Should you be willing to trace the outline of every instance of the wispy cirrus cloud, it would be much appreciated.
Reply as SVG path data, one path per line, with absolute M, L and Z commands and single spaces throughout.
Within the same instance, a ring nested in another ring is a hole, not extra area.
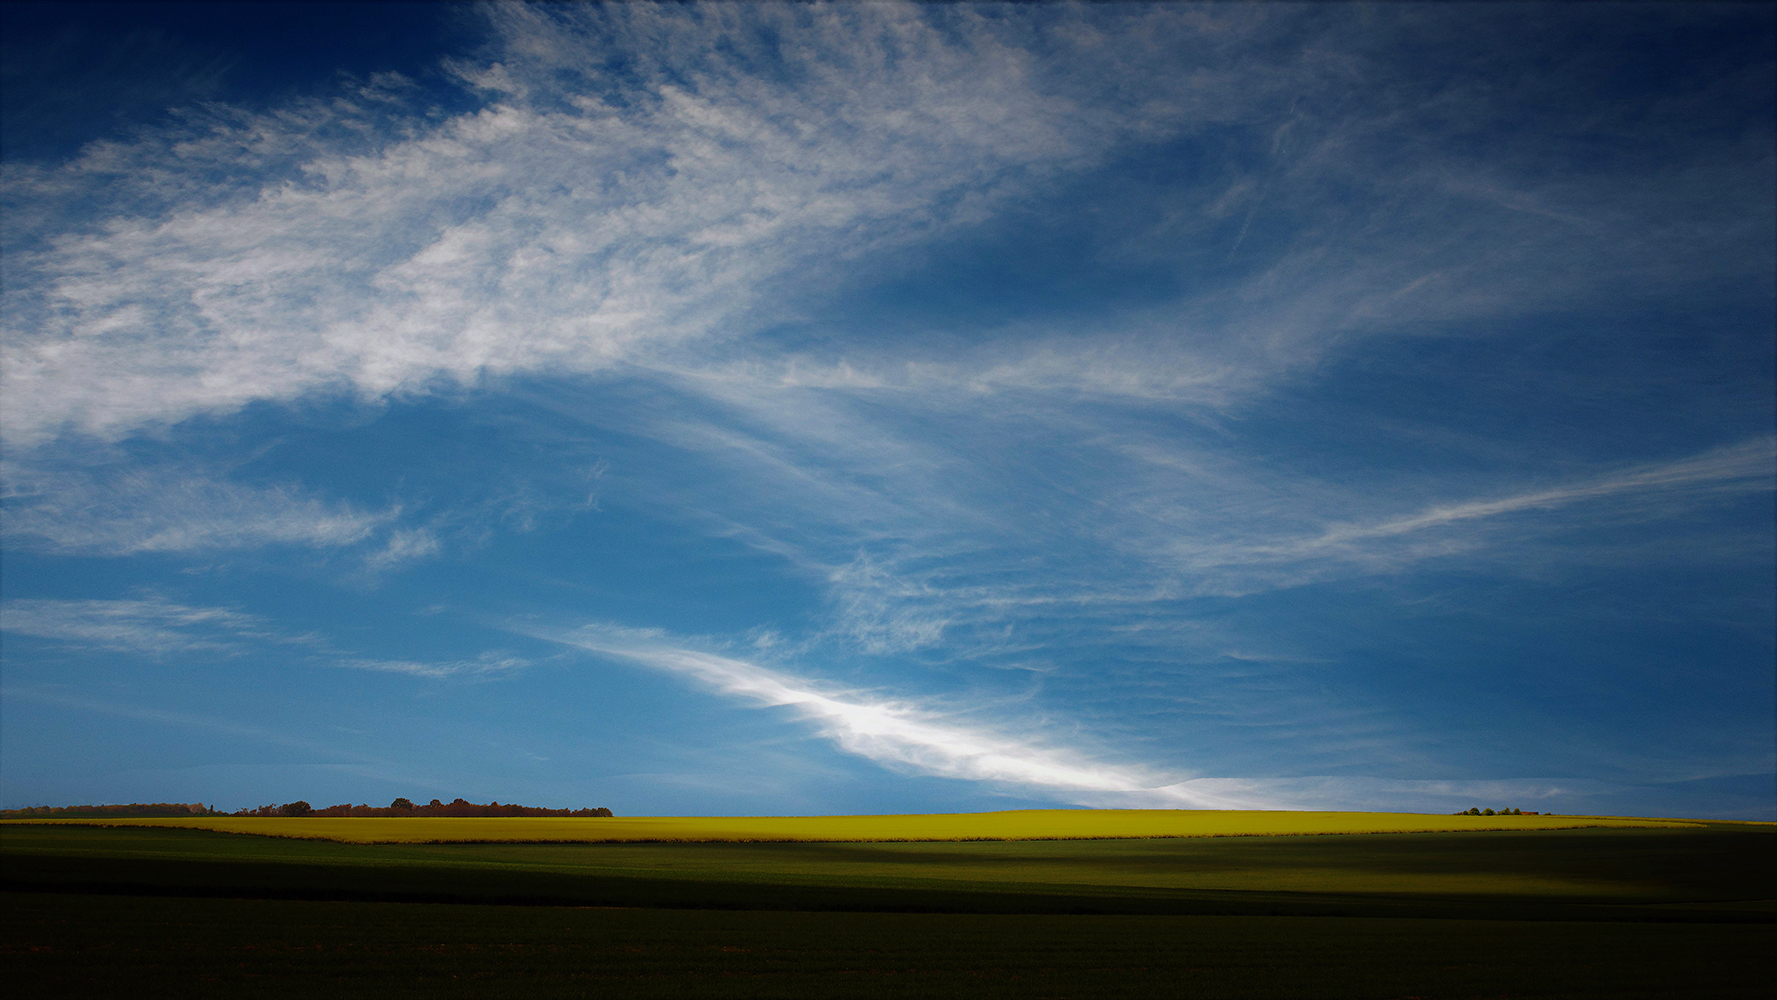
M 406 563 L 417 561 L 437 554 L 442 549 L 438 539 L 432 531 L 422 528 L 396 529 L 390 535 L 385 546 L 366 557 L 366 568 L 372 572 L 385 571 Z
M 197 651 L 241 653 L 258 643 L 307 644 L 315 641 L 312 636 L 295 636 L 276 628 L 264 618 L 229 608 L 188 606 L 153 596 L 133 599 L 86 600 L 16 599 L 0 604 L 0 629 L 19 634 L 123 652 L 159 655 Z
M 495 375 L 615 373 L 703 396 L 758 421 L 752 435 L 719 429 L 809 483 L 836 479 L 822 450 L 852 449 L 844 475 L 875 476 L 861 459 L 984 468 L 1004 444 L 975 436 L 983 451 L 922 441 L 910 426 L 926 414 L 998 411 L 1033 418 L 1062 446 L 1125 437 L 1130 428 L 1080 420 L 1069 412 L 1080 398 L 1226 409 L 1341 348 L 1382 332 L 1455 316 L 1496 318 L 1561 291 L 1593 295 L 1633 270 L 1650 218 L 1732 240 L 1637 179 L 1608 208 L 1578 190 L 1514 174 L 1508 164 L 1480 180 L 1441 161 L 1432 137 L 1450 128 L 1436 109 L 1306 115 L 1302 94 L 1363 89 L 1351 63 L 1325 57 L 1344 36 L 1338 23 L 1268 9 L 1046 9 L 1041 17 L 1007 20 L 970 8 L 914 5 L 558 8 L 486 5 L 492 57 L 453 63 L 475 111 L 427 117 L 410 82 L 385 75 L 265 114 L 213 105 L 129 141 L 104 141 L 59 168 L 15 166 L 7 177 L 14 204 L 33 206 L 9 253 L 4 432 L 14 444 L 45 444 L 61 428 L 116 439 L 196 414 L 344 389 L 375 398 L 418 394 Z M 755 335 L 785 317 L 820 308 L 824 290 L 896 247 L 930 246 L 989 222 L 1111 159 L 1208 128 L 1251 135 L 1222 147 L 1201 179 L 1162 190 L 1144 237 L 1092 248 L 1099 265 L 1142 262 L 1143 248 L 1229 241 L 1244 247 L 1268 210 L 1297 229 L 1273 232 L 1271 257 L 1158 306 L 1114 304 L 1065 321 L 998 321 L 929 337 L 832 335 L 826 349 L 790 354 Z M 333 541 L 361 528 L 268 495 L 263 517 L 212 490 L 210 528 L 201 514 L 155 528 L 99 518 L 90 528 L 25 513 L 10 520 L 66 549 L 152 550 L 252 544 L 259 538 Z M 1490 121 L 1508 113 L 1492 91 L 1454 88 L 1436 106 Z M 1589 285 L 1571 269 L 1516 267 L 1508 281 L 1487 270 L 1503 258 L 1584 256 Z M 419 528 L 392 534 L 368 567 L 427 555 Z M 1325 184 L 1350 184 L 1370 211 L 1360 224 L 1336 221 L 1347 200 L 1321 198 Z M 930 495 L 953 501 L 926 521 L 995 515 L 942 488 Z M 1645 168 L 1690 188 L 1700 165 L 1680 157 Z M 876 420 L 821 423 L 868 395 Z M 1411 140 L 1410 167 L 1388 167 L 1380 152 Z M 1372 27 L 1385 35 L 1430 30 L 1419 18 Z M 1410 268 L 1396 251 L 1410 243 L 1436 259 Z M 1308 31 L 1332 49 L 1270 44 Z M 717 428 L 655 428 L 670 439 Z M 1264 138 L 1271 157 L 1254 161 L 1247 146 Z M 1340 246 L 1340 267 L 1326 267 L 1328 246 Z M 811 405 L 812 392 L 852 398 Z
M 1557 262 L 1586 259 L 1586 295 L 1647 274 L 1648 219 L 1671 240 L 1737 239 L 1757 256 L 1756 225 L 1659 202 L 1665 184 L 1629 184 L 1602 214 L 1594 194 L 1509 175 L 1454 179 L 1431 137 L 1451 129 L 1435 110 L 1303 114 L 1303 93 L 1361 91 L 1351 65 L 1283 40 L 1307 31 L 1336 46 L 1340 25 L 1270 9 L 1056 8 L 1013 20 L 970 6 L 757 4 L 734 8 L 633 4 L 560 8 L 486 4 L 492 59 L 452 63 L 476 109 L 435 117 L 409 82 L 388 74 L 264 113 L 213 104 L 182 111 L 166 129 L 98 143 L 64 166 L 10 165 L 6 179 L 15 227 L 8 253 L 5 433 L 13 444 L 42 443 L 64 428 L 112 439 L 207 412 L 343 389 L 376 399 L 517 373 L 595 373 L 621 366 L 718 369 L 731 361 L 780 368 L 784 359 L 747 338 L 814 305 L 872 255 L 941 242 L 1132 152 L 1210 128 L 1247 136 L 1220 148 L 1200 179 L 1162 191 L 1146 235 L 1091 249 L 1100 265 L 1151 264 L 1143 247 L 1242 244 L 1256 214 L 1332 229 L 1314 240 L 1286 239 L 1284 253 L 1219 277 L 1175 303 L 1072 316 L 1065 332 L 1002 321 L 957 348 L 886 352 L 864 340 L 790 368 L 787 379 L 851 378 L 946 392 L 1059 392 L 1223 404 L 1352 341 L 1431 320 L 1498 316 L 1575 292 L 1575 268 L 1498 271 L 1499 247 Z M 1439 99 L 1484 122 L 1522 105 L 1488 90 L 1454 90 Z M 1685 188 L 1746 182 L 1757 170 L 1704 178 L 1695 163 L 1660 163 Z M 1347 184 L 1370 213 L 1359 227 L 1337 221 L 1347 202 L 1302 201 Z M 1387 166 L 1407 139 L 1419 154 L 1408 167 Z M 1254 168 L 1252 144 L 1269 142 L 1272 166 Z M 1549 220 L 1586 220 L 1581 240 Z M 1394 251 L 1404 240 L 1420 248 L 1412 266 Z M 1327 268 L 1327 239 L 1340 243 L 1340 267 Z M 1409 16 L 1381 30 L 1419 31 Z M 1636 239 L 1595 239 L 1601 227 Z
M 1104 764 L 1037 738 L 1014 736 L 1010 728 L 972 724 L 955 714 L 857 691 L 831 691 L 805 679 L 744 660 L 696 650 L 673 642 L 662 633 L 596 625 L 567 630 L 526 629 L 525 634 L 689 678 L 729 698 L 759 706 L 788 708 L 815 726 L 817 733 L 844 750 L 887 766 L 937 776 L 995 783 L 1073 801 L 1106 804 L 1115 802 L 1200 808 L 1262 807 L 1268 800 L 1248 789 L 1208 790 L 1189 781 L 1171 781 L 1139 768 Z
M 1777 491 L 1777 438 L 1759 438 L 1710 449 L 1687 458 L 1620 469 L 1561 485 L 1490 498 L 1439 504 L 1415 513 L 1372 521 L 1331 525 L 1318 534 L 1275 540 L 1258 538 L 1227 545 L 1182 543 L 1174 549 L 1193 570 L 1204 571 L 1258 564 L 1306 567 L 1323 562 L 1397 568 L 1428 559 L 1472 552 L 1501 542 L 1488 534 L 1488 523 L 1526 513 L 1553 513 L 1572 506 L 1590 505 L 1596 518 L 1604 507 L 1612 516 L 1633 521 L 1670 517 L 1676 510 Z M 1562 530 L 1566 521 L 1542 525 L 1540 533 Z M 1417 535 L 1434 537 L 1431 543 L 1416 542 Z M 1509 544 L 1523 545 L 1521 534 Z
M 363 759 L 363 755 L 340 747 L 337 743 L 297 736 L 231 720 L 195 713 L 107 701 L 73 695 L 60 691 L 10 685 L 0 691 L 0 697 L 37 702 L 91 713 L 138 720 L 249 738 L 257 742 L 296 748 L 330 758 Z
M 1671 788 L 1644 788 L 1584 777 L 1394 778 L 1365 775 L 1308 775 L 1284 777 L 1195 777 L 1178 780 L 1161 770 L 1128 764 L 1111 764 L 1033 734 L 1036 727 L 1009 719 L 984 723 L 979 711 L 963 713 L 865 691 L 843 690 L 749 660 L 698 649 L 660 631 L 597 624 L 558 630 L 515 625 L 515 631 L 685 678 L 745 706 L 788 709 L 841 749 L 894 770 L 992 784 L 1013 795 L 1099 807 L 1218 809 L 1305 809 L 1428 812 L 1454 811 L 1477 805 L 1582 812 L 1607 811 L 1639 795 L 1678 795 Z
M 1770 550 L 1756 498 L 1769 493 L 1770 114 L 1768 53 L 1685 64 L 1744 18 L 1716 13 L 1553 14 L 1533 26 L 1487 8 L 1365 10 L 1265 5 L 633 5 L 476 5 L 485 45 L 447 65 L 451 94 L 387 74 L 257 109 L 216 102 L 176 110 L 59 163 L 0 163 L 7 212 L 0 429 L 8 445 L 6 544 L 52 558 L 251 550 L 362 569 L 349 581 L 394 600 L 405 585 L 488 594 L 475 574 L 493 564 L 524 579 L 503 593 L 605 617 L 679 623 L 692 613 L 680 585 L 651 612 L 586 607 L 557 586 L 610 596 L 628 556 L 669 536 L 700 547 L 669 570 L 781 636 L 772 663 L 838 662 L 881 686 L 841 689 L 687 640 L 610 631 L 585 641 L 753 704 L 797 712 L 838 745 L 893 766 L 1101 802 L 1303 802 L 1313 791 L 1118 766 L 918 694 L 970 685 L 1068 704 L 1094 732 L 1151 734 L 1141 753 L 1187 771 L 1239 731 L 1266 729 L 1282 760 L 1320 733 L 1349 759 L 1411 758 L 1391 746 L 1448 721 L 1402 723 L 1362 697 L 1371 646 L 1410 662 L 1402 636 L 1350 639 L 1326 603 L 1366 590 L 1420 603 L 1433 577 L 1488 577 L 1480 602 L 1534 575 L 1578 579 L 1608 563 L 1634 567 L 1622 604 L 1661 604 L 1660 568 L 1678 559 L 1744 567 Z M 251 623 L 25 605 L 20 619 L 49 637 L 113 650 L 249 643 Z M 365 682 L 350 669 L 456 679 L 514 675 L 522 664 L 472 644 L 438 656 L 333 657 L 332 683 Z M 580 523 L 513 562 L 488 557 L 504 532 L 559 529 L 595 495 L 626 525 L 619 545 Z M 1652 23 L 1688 32 L 1665 76 L 1627 71 Z M 735 585 L 725 542 L 765 553 Z M 1320 639 L 1282 634 L 1319 614 Z
M 1160 416 L 1148 408 L 1082 407 L 1076 400 L 1025 396 L 1010 400 L 853 383 L 785 384 L 735 375 L 718 386 L 696 385 L 689 397 L 664 395 L 624 408 L 614 425 L 696 455 L 696 475 L 637 496 L 654 505 L 677 507 L 706 528 L 784 559 L 830 595 L 831 635 L 864 652 L 993 650 L 1040 642 L 1110 642 L 1147 626 L 1149 616 L 1176 617 L 1182 598 L 1263 594 L 1329 580 L 1399 577 L 1439 566 L 1487 567 L 1558 560 L 1573 566 L 1612 554 L 1569 546 L 1573 537 L 1606 525 L 1647 525 L 1636 545 L 1773 491 L 1777 447 L 1767 435 L 1647 463 L 1567 461 L 1558 472 L 1538 471 L 1531 462 L 1492 477 L 1447 477 L 1434 471 L 1378 489 L 1242 459 L 1215 422 L 1187 426 L 1188 433 L 1155 433 Z M 571 403 L 559 412 L 609 422 Z
M 404 674 L 412 676 L 436 679 L 451 678 L 487 678 L 524 669 L 534 665 L 531 660 L 499 652 L 487 652 L 474 659 L 446 661 L 421 661 L 394 659 L 345 659 L 336 661 L 336 666 L 369 671 Z
M 196 552 L 288 545 L 328 548 L 359 544 L 398 516 L 396 510 L 368 511 L 349 503 L 327 502 L 290 485 L 262 487 L 239 484 L 187 465 L 85 467 L 8 462 L 5 468 L 5 534 L 10 543 L 70 554 L 130 555 L 139 553 Z
M 278 627 L 264 617 L 232 608 L 196 606 L 174 602 L 156 595 L 129 599 L 97 600 L 12 599 L 0 605 L 0 631 L 66 643 L 77 646 L 160 657 L 181 653 L 206 653 L 237 656 L 272 647 L 305 646 L 311 657 L 338 667 L 435 679 L 485 680 L 522 671 L 536 664 L 533 660 L 500 651 L 487 651 L 472 659 L 426 660 L 336 656 L 330 642 L 316 634 L 294 634 Z
M 1773 476 L 1777 474 L 1777 439 L 1761 438 L 1712 449 L 1702 454 L 1671 462 L 1643 465 L 1588 481 L 1494 499 L 1473 501 L 1436 507 L 1422 513 L 1373 525 L 1334 528 L 1310 544 L 1320 547 L 1362 539 L 1394 537 L 1467 521 L 1497 517 L 1529 510 L 1550 510 L 1590 501 L 1629 496 L 1658 501 L 1681 493 L 1762 493 L 1774 489 Z
M 322 739 L 204 713 L 174 710 L 142 704 L 132 704 L 75 695 L 53 688 L 10 685 L 0 689 L 0 700 L 16 703 L 31 702 L 94 715 L 142 721 L 186 730 L 234 736 L 256 744 L 295 749 L 326 763 L 319 766 L 340 773 L 359 775 L 399 786 L 417 787 L 449 793 L 454 788 L 375 753 L 343 745 L 338 739 Z M 244 766 L 263 775 L 263 765 Z M 256 797 L 263 793 L 256 786 L 251 794 Z
M 1003 199 L 1039 189 L 1048 177 L 1101 162 L 1107 148 L 1230 115 L 1227 102 L 1251 100 L 1250 81 L 1204 72 L 1178 92 L 1135 109 L 1105 106 L 1119 79 L 1139 76 L 1168 55 L 1153 28 L 1189 45 L 1192 26 L 1163 17 L 1094 28 L 1063 16 L 1043 44 L 1070 47 L 1111 75 L 1042 73 L 1018 27 L 974 11 L 891 5 L 687 9 L 646 5 L 554 9 L 488 5 L 501 61 L 457 66 L 465 85 L 485 101 L 477 111 L 428 122 L 394 80 L 265 116 L 219 108 L 164 136 L 96 146 L 64 168 L 15 168 L 8 183 L 21 201 L 80 204 L 91 185 L 111 185 L 116 214 L 92 221 L 44 219 L 9 252 L 5 427 L 9 441 L 31 445 L 65 427 L 109 438 L 192 415 L 343 386 L 373 397 L 519 371 L 598 371 L 713 332 L 751 326 L 775 289 L 821 282 L 831 263 L 980 221 Z M 615 44 L 628 54 L 622 71 L 588 78 Z M 772 76 L 748 70 L 764 55 L 785 64 Z M 778 48 L 769 38 L 792 31 L 799 44 Z M 233 181 L 195 187 L 197 174 Z

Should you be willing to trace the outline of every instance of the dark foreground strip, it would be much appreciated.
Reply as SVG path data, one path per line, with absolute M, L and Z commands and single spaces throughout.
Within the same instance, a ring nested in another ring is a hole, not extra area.
M 0 976 L 16 997 L 328 997 L 675 998 L 820 998 L 922 1000 L 1148 998 L 1307 1000 L 1487 998 L 1623 1000 L 1677 998 L 1763 999 L 1776 972 L 1771 926 L 1581 922 L 1577 923 L 1322 917 L 1107 916 L 617 909 L 141 897 L 36 893 L 0 897 Z
M 1034 887 L 960 889 L 755 883 L 663 878 L 595 877 L 495 870 L 442 872 L 415 868 L 366 869 L 310 865 L 35 856 L 6 858 L 0 891 L 164 897 L 534 906 L 916 913 L 1380 917 L 1503 920 L 1553 920 L 1771 924 L 1777 921 L 1777 906 L 1737 903 L 1658 904 L 1646 905 L 1547 900 L 1501 902 L 1495 898 L 1443 897 L 1417 898 L 1334 894 L 1132 889 L 1102 894 L 1053 892 Z
M 607 850 L 583 845 L 375 846 L 164 829 L 8 826 L 0 830 L 0 885 L 15 891 L 167 897 L 850 912 L 1372 916 L 1462 919 L 1761 923 L 1777 918 L 1777 830 L 1676 832 L 1618 831 L 1542 834 L 1389 836 L 1104 845 L 959 845 L 871 851 L 840 845 L 665 845 Z M 1435 895 L 1402 891 L 1418 878 L 1461 872 L 1474 882 L 1496 874 L 1503 885 L 1546 884 L 1550 893 Z M 1270 873 L 1275 889 L 1234 890 L 1163 887 L 1181 872 L 1243 870 Z M 1344 872 L 1321 891 L 1301 891 L 1325 871 Z M 996 880 L 958 880 L 967 871 L 991 872 Z

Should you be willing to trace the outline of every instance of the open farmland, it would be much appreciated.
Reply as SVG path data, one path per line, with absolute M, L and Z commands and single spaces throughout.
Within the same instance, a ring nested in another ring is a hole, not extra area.
M 168 818 L 5 821 L 164 827 L 363 843 L 433 843 L 486 841 L 635 842 L 825 842 L 1106 839 L 1546 830 L 1613 827 L 1666 828 L 1697 827 L 1705 821 L 1610 817 L 1433 815 L 1402 813 L 1174 810 L 1022 810 L 987 813 L 953 814 L 764 817 L 472 818 L 428 817 L 325 818 L 203 816 Z
M 724 997 L 1402 997 L 1759 997 L 1770 982 L 1777 903 L 1777 829 L 1768 824 L 1629 822 L 1567 829 L 1047 840 L 858 840 L 378 843 L 232 834 L 156 822 L 0 824 L 0 872 L 5 888 L 5 975 L 28 995 L 330 995 Z
M 4 877 L 10 886 L 107 891 L 318 898 L 529 902 L 594 905 L 793 909 L 891 909 L 1030 912 L 1359 913 L 1591 917 L 1621 908 L 1625 917 L 1652 907 L 1734 915 L 1777 897 L 1777 827 L 1766 824 L 1700 823 L 1542 830 L 1277 836 L 1022 840 L 552 842 L 515 840 L 438 843 L 368 843 L 232 834 L 135 821 L 128 824 L 8 824 L 0 827 Z

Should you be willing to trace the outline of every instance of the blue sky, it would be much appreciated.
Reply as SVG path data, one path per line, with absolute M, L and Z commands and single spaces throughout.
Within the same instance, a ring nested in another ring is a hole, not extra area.
M 613 808 L 620 815 L 947 811 L 1060 806 L 1539 810 L 1777 819 L 1774 294 L 1773 10 L 1757 5 L 636 5 L 7 5 L 4 101 L 4 523 L 0 793 L 4 806 L 112 801 L 383 803 L 399 795 Z

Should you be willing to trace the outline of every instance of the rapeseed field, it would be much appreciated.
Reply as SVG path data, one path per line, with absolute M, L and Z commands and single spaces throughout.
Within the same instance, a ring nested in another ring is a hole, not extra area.
M 603 818 L 525 817 L 472 818 L 416 817 L 317 818 L 204 816 L 196 817 L 50 821 L 85 825 L 170 827 L 360 843 L 505 842 L 849 842 L 1103 839 L 1453 832 L 1495 830 L 1546 830 L 1603 827 L 1678 828 L 1703 825 L 1702 821 L 1613 817 L 1433 815 L 1402 813 L 1181 810 L 1022 810 L 987 813 L 777 817 L 625 817 Z

